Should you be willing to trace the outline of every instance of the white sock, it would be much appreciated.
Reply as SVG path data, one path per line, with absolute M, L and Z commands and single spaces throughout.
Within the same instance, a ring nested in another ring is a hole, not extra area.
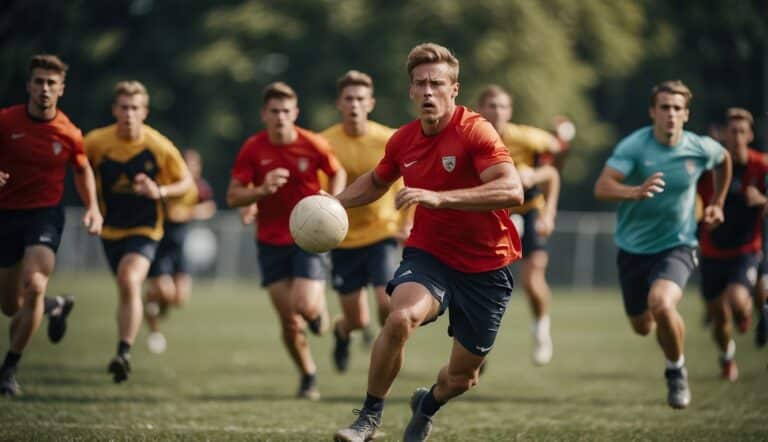
M 550 332 L 550 318 L 548 314 L 546 314 L 541 317 L 535 320 L 532 327 L 533 333 L 537 336 L 548 336 Z
M 684 355 L 681 355 L 678 361 L 674 361 L 666 360 L 666 368 L 668 369 L 672 369 L 676 370 L 680 369 L 684 367 L 685 360 Z
M 734 358 L 736 349 L 736 345 L 734 340 L 730 340 L 727 345 L 726 350 L 722 355 L 723 360 L 728 361 L 728 360 L 732 360 Z

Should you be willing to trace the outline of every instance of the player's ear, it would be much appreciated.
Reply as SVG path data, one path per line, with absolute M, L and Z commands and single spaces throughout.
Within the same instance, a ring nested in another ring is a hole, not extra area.
M 690 109 L 688 108 L 686 108 L 685 111 L 684 121 L 686 124 L 689 120 L 690 113 Z
M 451 93 L 452 98 L 456 98 L 458 96 L 460 87 L 460 83 L 458 81 L 454 83 L 452 87 L 452 95 Z
M 375 97 L 370 97 L 369 103 L 366 110 L 368 113 L 372 112 L 375 107 L 376 101 Z

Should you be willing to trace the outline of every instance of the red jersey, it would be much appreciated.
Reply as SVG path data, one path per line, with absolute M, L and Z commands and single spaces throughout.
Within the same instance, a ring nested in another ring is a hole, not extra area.
M 725 219 L 723 224 L 711 231 L 704 228 L 699 229 L 700 248 L 702 256 L 710 258 L 730 258 L 748 254 L 757 253 L 762 250 L 762 208 L 746 206 L 745 193 L 747 186 L 755 186 L 762 194 L 766 193 L 766 176 L 768 172 L 768 165 L 762 153 L 750 149 L 746 165 L 733 164 L 733 175 L 723 210 Z M 712 199 L 714 191 L 711 172 L 703 175 L 698 184 L 698 191 L 705 205 Z
M 290 174 L 286 184 L 279 188 L 277 192 L 258 201 L 257 230 L 257 241 L 272 245 L 289 245 L 294 243 L 289 230 L 289 218 L 291 210 L 304 197 L 318 193 L 321 188 L 318 177 L 318 170 L 322 170 L 327 176 L 334 176 L 341 166 L 333 155 L 327 141 L 319 135 L 296 126 L 298 137 L 292 144 L 276 145 L 271 143 L 266 131 L 259 132 L 244 143 L 238 155 L 232 170 L 232 177 L 244 185 L 252 184 L 257 187 L 262 184 L 267 172 L 277 168 L 286 168 Z
M 26 105 L 17 105 L 0 110 L 0 171 L 11 174 L 8 182 L 0 188 L 0 209 L 28 209 L 57 206 L 62 198 L 67 163 L 81 168 L 88 162 L 83 150 L 83 138 L 81 132 L 61 110 L 57 110 L 56 116 L 51 120 L 45 121 L 33 119 L 27 112 Z
M 384 157 L 375 169 L 376 175 L 383 181 L 392 182 L 402 175 L 405 186 L 436 191 L 443 191 L 481 186 L 480 173 L 492 165 L 504 162 L 512 162 L 509 151 L 492 125 L 479 115 L 462 106 L 458 106 L 448 126 L 435 136 L 425 136 L 422 131 L 419 119 L 400 128 L 389 140 Z M 506 209 L 499 209 L 491 211 L 475 211 L 448 209 L 433 209 L 417 206 L 414 217 L 414 226 L 405 245 L 421 249 L 433 255 L 446 265 L 463 272 L 472 273 L 494 270 L 505 266 L 521 256 L 520 240 Z

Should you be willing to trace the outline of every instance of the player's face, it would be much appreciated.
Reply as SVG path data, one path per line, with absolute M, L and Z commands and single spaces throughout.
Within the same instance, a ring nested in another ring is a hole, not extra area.
M 135 94 L 131 95 L 119 95 L 113 105 L 113 115 L 115 118 L 119 129 L 124 132 L 133 134 L 137 133 L 142 126 L 148 114 L 147 97 L 142 94 Z
M 262 107 L 261 116 L 262 120 L 269 132 L 284 132 L 293 131 L 294 124 L 298 116 L 297 100 L 289 98 L 272 98 Z
M 673 94 L 665 92 L 661 92 L 656 97 L 655 105 L 650 108 L 650 115 L 654 123 L 655 132 L 665 134 L 670 138 L 682 132 L 684 124 L 688 121 L 689 115 L 689 110 L 686 105 L 686 100 L 684 96 L 680 94 Z
M 33 70 L 27 85 L 27 89 L 31 102 L 40 110 L 55 108 L 59 98 L 64 94 L 64 80 L 63 75 L 55 71 L 37 68 Z
M 455 99 L 458 94 L 459 83 L 451 80 L 450 69 L 447 63 L 429 63 L 416 66 L 411 73 L 411 83 L 409 91 L 410 98 L 416 105 L 420 120 L 428 124 L 433 124 L 445 118 L 448 112 L 453 112 L 455 105 Z
M 345 87 L 342 91 L 336 102 L 336 106 L 345 121 L 360 123 L 366 121 L 369 113 L 373 110 L 375 104 L 375 100 L 372 95 L 372 91 L 369 87 L 361 85 L 351 85 Z
M 727 125 L 725 133 L 725 144 L 729 151 L 733 154 L 740 149 L 747 149 L 749 144 L 753 141 L 754 135 L 751 127 L 748 121 L 739 119 L 731 120 Z
M 481 115 L 495 126 L 499 126 L 511 120 L 512 113 L 512 109 L 509 96 L 505 94 L 499 94 L 485 99 L 479 110 Z

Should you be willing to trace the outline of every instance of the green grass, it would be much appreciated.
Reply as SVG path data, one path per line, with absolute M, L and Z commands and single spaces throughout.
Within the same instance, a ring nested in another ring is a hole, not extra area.
M 108 275 L 57 274 L 51 282 L 51 294 L 66 291 L 78 294 L 67 337 L 58 345 L 50 345 L 41 327 L 21 361 L 19 376 L 25 395 L 0 401 L 0 440 L 331 440 L 333 432 L 353 421 L 352 408 L 359 408 L 365 391 L 368 357 L 356 339 L 349 374 L 335 374 L 330 361 L 331 337 L 310 339 L 319 368 L 319 385 L 324 398 L 317 404 L 293 399 L 299 379 L 279 341 L 277 321 L 266 296 L 256 281 L 197 282 L 190 306 L 173 313 L 164 325 L 170 348 L 164 355 L 152 355 L 145 349 L 146 332 L 143 328 L 133 351 L 133 373 L 127 384 L 113 385 L 105 369 L 116 347 L 115 287 Z M 701 302 L 696 292 L 689 291 L 680 306 L 688 325 L 687 360 L 694 402 L 687 410 L 675 411 L 666 406 L 662 356 L 653 337 L 640 338 L 631 334 L 617 291 L 576 292 L 560 289 L 556 291 L 552 315 L 556 357 L 548 367 L 534 368 L 530 361 L 529 310 L 520 291 L 516 291 L 485 375 L 477 388 L 447 405 L 436 417 L 432 441 L 516 441 L 767 440 L 768 349 L 756 350 L 750 334 L 737 337 L 741 379 L 732 385 L 718 378 L 717 352 L 707 332 L 700 326 Z M 446 335 L 447 317 L 418 331 L 408 346 L 406 363 L 395 384 L 385 410 L 382 440 L 399 440 L 409 416 L 407 400 L 415 387 L 431 385 L 440 366 L 446 361 L 451 342 Z M 330 305 L 338 311 L 336 296 L 331 294 Z M 7 330 L 6 318 L 0 324 Z

